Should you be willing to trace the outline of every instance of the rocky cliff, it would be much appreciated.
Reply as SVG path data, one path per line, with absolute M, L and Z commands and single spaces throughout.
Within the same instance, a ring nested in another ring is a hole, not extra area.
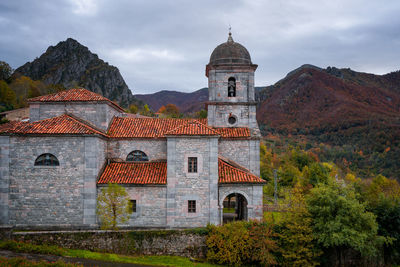
M 87 48 L 72 38 L 69 38 L 65 41 L 60 42 L 55 46 L 50 46 L 45 53 L 31 62 L 27 63 L 15 70 L 15 73 L 27 76 L 34 80 L 41 80 L 47 84 L 60 84 L 67 88 L 78 87 L 83 87 L 87 89 L 100 94 L 126 107 L 131 103 L 136 103 L 139 101 L 133 96 L 131 91 L 126 84 L 117 67 L 112 66 L 105 62 Z

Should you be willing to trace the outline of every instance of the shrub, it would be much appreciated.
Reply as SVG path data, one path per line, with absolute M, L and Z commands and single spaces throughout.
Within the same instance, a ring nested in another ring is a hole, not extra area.
M 275 243 L 272 239 L 274 235 L 270 226 L 265 223 L 261 223 L 256 221 L 246 222 L 239 221 L 226 224 L 222 226 L 209 226 L 209 234 L 206 241 L 206 244 L 208 248 L 207 255 L 207 260 L 221 264 L 235 265 L 237 266 L 247 264 L 260 263 L 264 265 L 269 265 L 277 263 L 272 253 L 278 249 Z

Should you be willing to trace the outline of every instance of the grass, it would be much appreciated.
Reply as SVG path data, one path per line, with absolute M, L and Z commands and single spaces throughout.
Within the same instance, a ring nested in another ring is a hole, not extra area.
M 40 262 L 28 260 L 24 258 L 19 257 L 15 258 L 10 258 L 0 257 L 0 266 L 9 267 L 17 266 L 36 267 L 83 267 L 83 265 L 73 264 L 69 263 L 65 263 L 61 261 L 54 262 L 38 261 Z
M 235 208 L 223 208 L 223 213 L 235 213 Z
M 109 253 L 101 253 L 84 250 L 70 249 L 65 249 L 54 246 L 39 245 L 35 245 L 27 243 L 12 241 L 0 241 L 0 249 L 4 249 L 19 252 L 33 253 L 57 255 L 62 256 L 82 258 L 105 261 L 140 264 L 158 266 L 173 266 L 182 267 L 186 266 L 191 267 L 207 267 L 220 266 L 212 264 L 199 262 L 193 262 L 188 258 L 176 256 L 128 256 Z M 10 265 L 14 267 L 18 265 Z

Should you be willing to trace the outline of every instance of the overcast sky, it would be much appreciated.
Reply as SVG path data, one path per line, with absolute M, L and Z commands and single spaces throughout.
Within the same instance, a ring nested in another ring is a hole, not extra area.
M 322 67 L 333 66 L 341 68 L 349 67 L 357 71 L 383 74 L 400 69 L 400 0 L 330 0 L 250 0 L 246 1 L 232 0 L 172 0 L 0 0 L 0 60 L 7 61 L 14 69 L 41 55 L 49 46 L 72 37 L 110 64 L 118 67 L 127 84 L 134 94 L 155 92 L 162 90 L 193 91 L 207 86 L 205 67 L 214 48 L 227 39 L 229 23 L 232 27 L 233 39 L 249 49 L 253 63 L 260 65 L 256 72 L 256 86 L 272 85 L 292 70 L 306 63 Z

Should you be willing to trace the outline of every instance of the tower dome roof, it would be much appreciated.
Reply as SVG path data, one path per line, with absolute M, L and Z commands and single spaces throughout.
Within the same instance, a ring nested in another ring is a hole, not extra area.
M 249 53 L 247 49 L 242 45 L 236 42 L 234 42 L 231 34 L 229 31 L 229 36 L 227 42 L 221 44 L 215 48 L 210 57 L 209 65 L 230 64 L 239 64 L 252 65 L 251 58 Z

